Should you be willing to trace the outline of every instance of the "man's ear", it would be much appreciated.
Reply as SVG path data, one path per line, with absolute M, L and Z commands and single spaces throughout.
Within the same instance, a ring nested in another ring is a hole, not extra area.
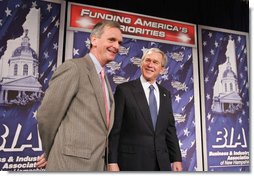
M 162 75 L 165 71 L 166 70 L 165 67 L 162 67 L 161 72 L 160 70 L 160 75 Z
M 91 41 L 90 41 L 92 45 L 93 46 L 97 46 L 97 37 L 95 36 L 91 36 Z

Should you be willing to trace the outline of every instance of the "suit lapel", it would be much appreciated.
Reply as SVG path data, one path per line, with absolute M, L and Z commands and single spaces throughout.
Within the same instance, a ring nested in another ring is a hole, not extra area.
M 87 55 L 84 57 L 84 61 L 86 64 L 86 66 L 89 71 L 89 72 L 88 76 L 91 82 L 91 84 L 95 92 L 95 94 L 97 101 L 98 102 L 100 111 L 105 125 L 107 128 L 106 116 L 106 112 L 104 104 L 104 97 L 101 83 L 99 79 L 99 76 L 95 76 L 98 75 L 94 65 L 89 55 Z
M 157 84 L 159 89 L 160 95 L 160 104 L 159 111 L 157 119 L 156 128 L 157 133 L 159 129 L 162 129 L 159 127 L 163 126 L 164 120 L 162 119 L 163 117 L 164 112 L 162 111 L 167 108 L 168 108 L 167 105 L 168 107 L 167 100 L 167 93 L 162 90 L 164 89 L 161 89 L 160 85 Z
M 145 121 L 151 129 L 153 131 L 154 131 L 152 122 L 149 108 L 145 94 L 141 83 L 140 79 L 138 79 L 134 81 L 134 87 L 136 87 L 132 89 L 132 90 L 134 94 L 134 98 L 135 98 L 138 105 L 139 110 L 141 111 L 142 117 L 143 117 Z

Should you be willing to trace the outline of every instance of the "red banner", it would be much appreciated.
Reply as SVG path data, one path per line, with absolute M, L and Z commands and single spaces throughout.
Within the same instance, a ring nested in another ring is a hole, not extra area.
M 129 36 L 140 39 L 147 39 L 160 42 L 167 43 L 173 43 L 183 45 L 196 46 L 196 28 L 194 24 L 185 23 L 176 21 L 159 18 L 142 15 L 126 12 L 92 6 L 85 5 L 81 4 L 71 3 L 69 5 L 69 10 L 68 26 L 70 30 L 78 30 L 90 32 L 93 26 L 98 22 L 104 19 L 116 21 L 121 24 L 121 28 L 124 35 L 128 37 Z

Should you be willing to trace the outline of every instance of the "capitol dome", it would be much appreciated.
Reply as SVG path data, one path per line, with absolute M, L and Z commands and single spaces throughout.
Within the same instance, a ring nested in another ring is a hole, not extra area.
M 36 52 L 29 46 L 21 46 L 17 48 L 16 48 L 13 53 L 12 56 L 13 57 L 28 56 L 33 58 L 34 59 L 38 60 L 38 58 Z
M 223 74 L 223 78 L 227 78 L 225 77 L 229 78 L 229 77 L 237 79 L 236 78 L 236 74 L 233 72 L 231 67 L 227 69 L 226 69 Z
M 223 78 L 232 78 L 236 79 L 237 77 L 235 73 L 233 71 L 230 63 L 228 59 L 227 66 L 227 67 L 223 74 Z
M 25 34 L 23 38 L 22 39 L 20 46 L 14 50 L 8 62 L 9 64 L 9 76 L 18 77 L 22 77 L 33 76 L 38 77 L 38 72 L 39 60 L 36 51 L 31 48 L 30 40 L 28 36 L 28 31 L 27 28 L 24 32 Z
M 29 58 L 34 60 L 38 60 L 38 57 L 36 53 L 30 46 L 29 40 L 30 40 L 28 36 L 27 37 L 28 33 L 28 31 L 26 28 L 25 33 L 25 35 L 22 39 L 21 46 L 17 48 L 13 51 L 12 58 L 12 59 L 19 58 Z

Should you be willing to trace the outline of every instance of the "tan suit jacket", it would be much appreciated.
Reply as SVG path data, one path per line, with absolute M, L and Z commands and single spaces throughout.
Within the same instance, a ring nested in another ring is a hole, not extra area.
M 115 106 L 111 88 L 106 77 L 106 83 L 109 89 L 110 105 L 110 126 L 108 130 L 106 123 L 106 117 L 103 94 L 102 86 L 94 65 L 88 54 L 84 57 L 79 59 L 71 59 L 62 64 L 54 73 L 49 83 L 49 87 L 46 92 L 41 105 L 38 110 L 37 115 L 40 136 L 42 141 L 42 145 L 48 160 L 46 171 L 103 171 L 105 164 L 105 150 L 110 129 L 112 128 L 114 117 L 114 110 Z

